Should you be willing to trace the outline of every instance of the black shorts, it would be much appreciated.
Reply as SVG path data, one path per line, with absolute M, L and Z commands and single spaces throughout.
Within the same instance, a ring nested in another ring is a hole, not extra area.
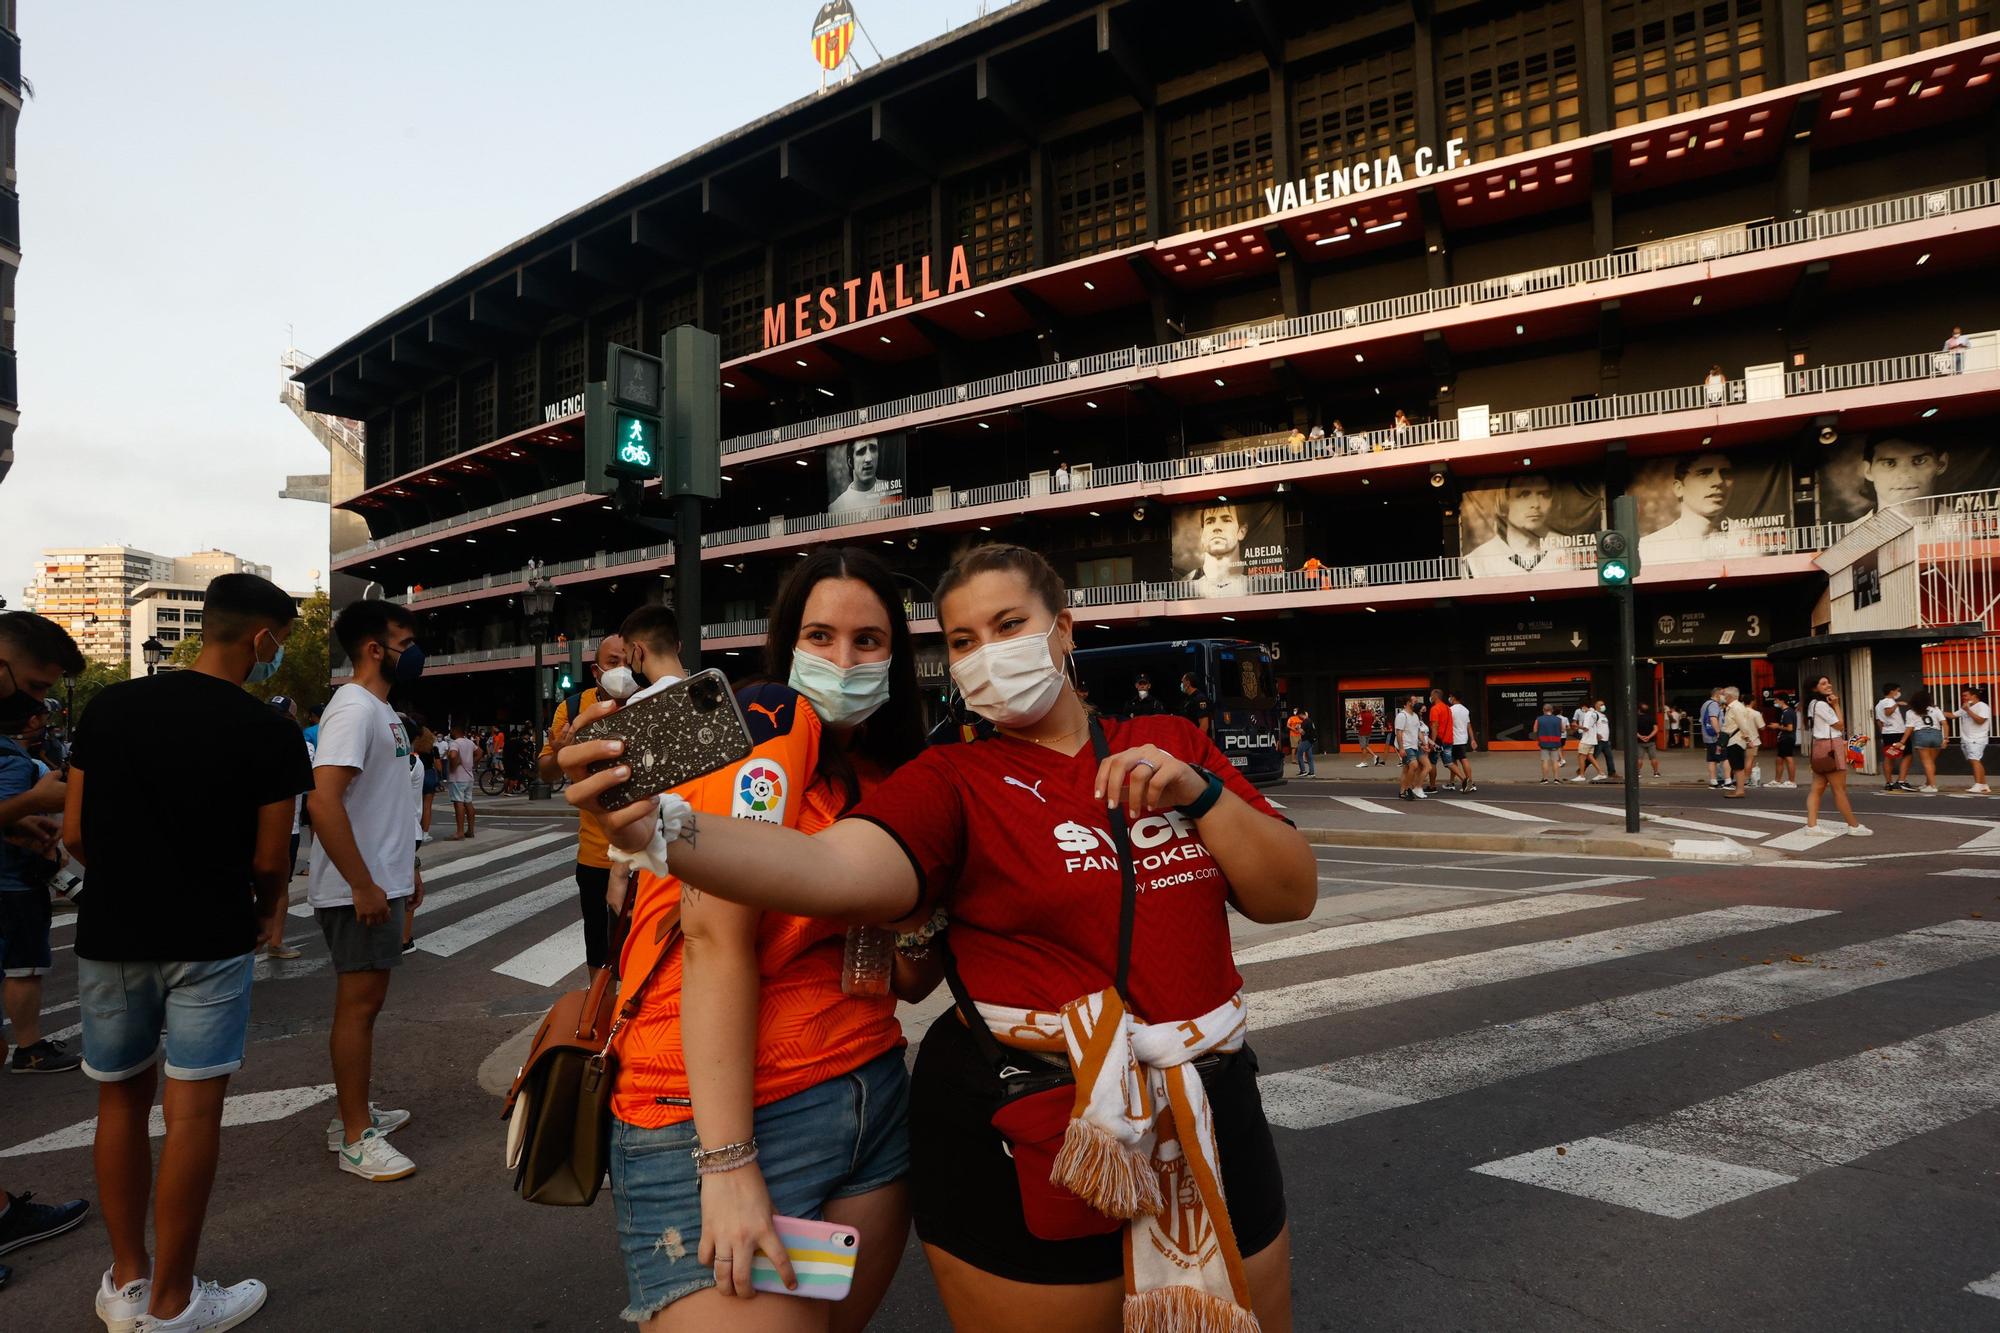
M 1731 772 L 1743 772 L 1747 766 L 1747 755 L 1745 747 L 1732 745 L 1723 749 Z
M 954 1011 L 946 1011 L 926 1033 L 916 1059 L 910 1102 L 911 1173 L 916 1228 L 919 1238 L 982 1271 L 1019 1282 L 1046 1285 L 1101 1283 L 1121 1277 L 1124 1269 L 1122 1232 L 1052 1243 L 1030 1235 L 1024 1221 L 1014 1164 L 990 1121 L 998 1081 Z M 1258 1254 L 1276 1240 L 1286 1222 L 1282 1175 L 1256 1083 L 1257 1061 L 1248 1047 L 1204 1074 L 1233 1230 L 1243 1256 Z
M 1795 758 L 1797 751 L 1796 744 L 1790 733 L 1785 733 L 1779 737 L 1776 743 L 1776 756 L 1781 759 Z

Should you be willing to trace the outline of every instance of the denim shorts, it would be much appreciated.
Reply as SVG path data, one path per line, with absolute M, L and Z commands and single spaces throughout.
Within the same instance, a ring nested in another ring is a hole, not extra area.
M 50 937 L 52 915 L 49 894 L 46 888 L 36 887 L 31 889 L 0 889 L 0 970 L 9 978 L 28 978 L 44 975 L 53 964 Z
M 1420 761 L 1423 753 L 1419 747 L 1406 747 L 1402 750 L 1405 763 L 1414 763 Z
M 232 1074 L 241 1067 L 245 1051 L 251 999 L 254 953 L 229 959 L 189 962 L 76 960 L 82 1016 L 83 1071 L 99 1082 L 123 1082 L 143 1072 L 160 1057 L 164 1027 L 165 1068 L 169 1077 L 190 1082 Z
M 753 1125 L 760 1152 L 756 1165 L 765 1177 L 775 1215 L 818 1221 L 827 1202 L 871 1192 L 901 1180 L 909 1171 L 908 1082 L 903 1049 L 899 1047 L 852 1071 L 756 1110 Z M 621 1318 L 640 1323 L 676 1301 L 715 1284 L 712 1270 L 700 1265 L 701 1213 L 700 1179 L 690 1154 L 699 1144 L 692 1119 L 649 1130 L 613 1119 L 610 1162 L 619 1240 L 627 1271 L 629 1303 Z
M 472 800 L 472 783 L 468 780 L 464 781 L 448 780 L 445 785 L 448 792 L 449 801 L 454 804 L 470 804 Z

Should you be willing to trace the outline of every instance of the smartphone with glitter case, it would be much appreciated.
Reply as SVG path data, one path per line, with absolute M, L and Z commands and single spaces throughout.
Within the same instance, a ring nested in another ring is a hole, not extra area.
M 576 730 L 575 741 L 614 739 L 624 741 L 624 754 L 592 765 L 593 772 L 625 762 L 633 770 L 630 779 L 600 796 L 600 806 L 609 811 L 684 784 L 749 757 L 753 747 L 744 715 L 724 673 L 711 669 L 694 673 L 664 689 Z
M 760 1251 L 752 1259 L 752 1286 L 755 1291 L 832 1301 L 844 1300 L 852 1286 L 859 1246 L 858 1232 L 852 1227 L 775 1215 L 771 1221 L 786 1249 L 798 1282 L 797 1289 L 787 1289 L 774 1264 Z

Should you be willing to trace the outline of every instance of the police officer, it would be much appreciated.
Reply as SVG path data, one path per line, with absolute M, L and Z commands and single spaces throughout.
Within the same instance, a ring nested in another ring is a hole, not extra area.
M 1168 705 L 1154 693 L 1148 675 L 1141 673 L 1134 679 L 1135 696 L 1129 710 L 1130 717 L 1166 715 L 1169 711 Z
M 1194 673 L 1185 673 L 1181 679 L 1181 688 L 1184 698 L 1182 713 L 1206 735 L 1212 735 L 1212 704 L 1205 692 L 1201 690 Z

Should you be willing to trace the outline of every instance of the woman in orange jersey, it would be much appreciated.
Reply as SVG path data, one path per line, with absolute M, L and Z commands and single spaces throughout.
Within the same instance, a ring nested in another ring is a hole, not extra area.
M 684 954 L 665 959 L 623 1036 L 614 1102 L 612 1176 L 630 1295 L 625 1316 L 648 1329 L 845 1333 L 862 1328 L 880 1303 L 904 1248 L 909 1224 L 907 1082 L 894 995 L 852 998 L 842 992 L 844 924 L 737 906 L 668 877 L 642 874 L 620 974 L 641 977 L 654 949 L 677 947 L 660 927 L 679 904 Z M 739 691 L 756 748 L 748 759 L 680 790 L 703 813 L 775 823 L 811 834 L 830 825 L 924 745 L 921 712 L 907 621 L 890 571 L 866 552 L 823 548 L 792 572 L 770 613 L 765 682 Z M 790 1276 L 772 1216 L 823 1219 L 853 1227 L 863 1237 L 851 1293 L 839 1303 L 770 1296 L 750 1300 L 752 1259 L 760 1250 Z
M 713 897 L 860 921 L 921 921 L 945 904 L 959 1010 L 929 1027 L 915 1064 L 910 1112 L 913 1212 L 950 1324 L 961 1333 L 1072 1333 L 1170 1329 L 1191 1333 L 1289 1333 L 1291 1245 L 1280 1166 L 1259 1095 L 1239 972 L 1232 961 L 1227 910 L 1264 923 L 1304 919 L 1316 901 L 1317 869 L 1310 846 L 1194 725 L 1179 717 L 1096 718 L 1077 697 L 1067 669 L 1077 630 L 1063 582 L 1040 554 L 1016 545 L 968 550 L 941 579 L 935 599 L 954 684 L 994 731 L 992 739 L 930 748 L 885 779 L 850 815 L 812 838 L 693 811 L 675 793 L 604 815 L 612 844 L 687 875 Z M 587 769 L 618 752 L 611 742 L 585 742 L 561 753 L 572 803 L 591 806 L 628 768 Z M 1037 1087 L 1067 1068 L 1076 1081 Z

